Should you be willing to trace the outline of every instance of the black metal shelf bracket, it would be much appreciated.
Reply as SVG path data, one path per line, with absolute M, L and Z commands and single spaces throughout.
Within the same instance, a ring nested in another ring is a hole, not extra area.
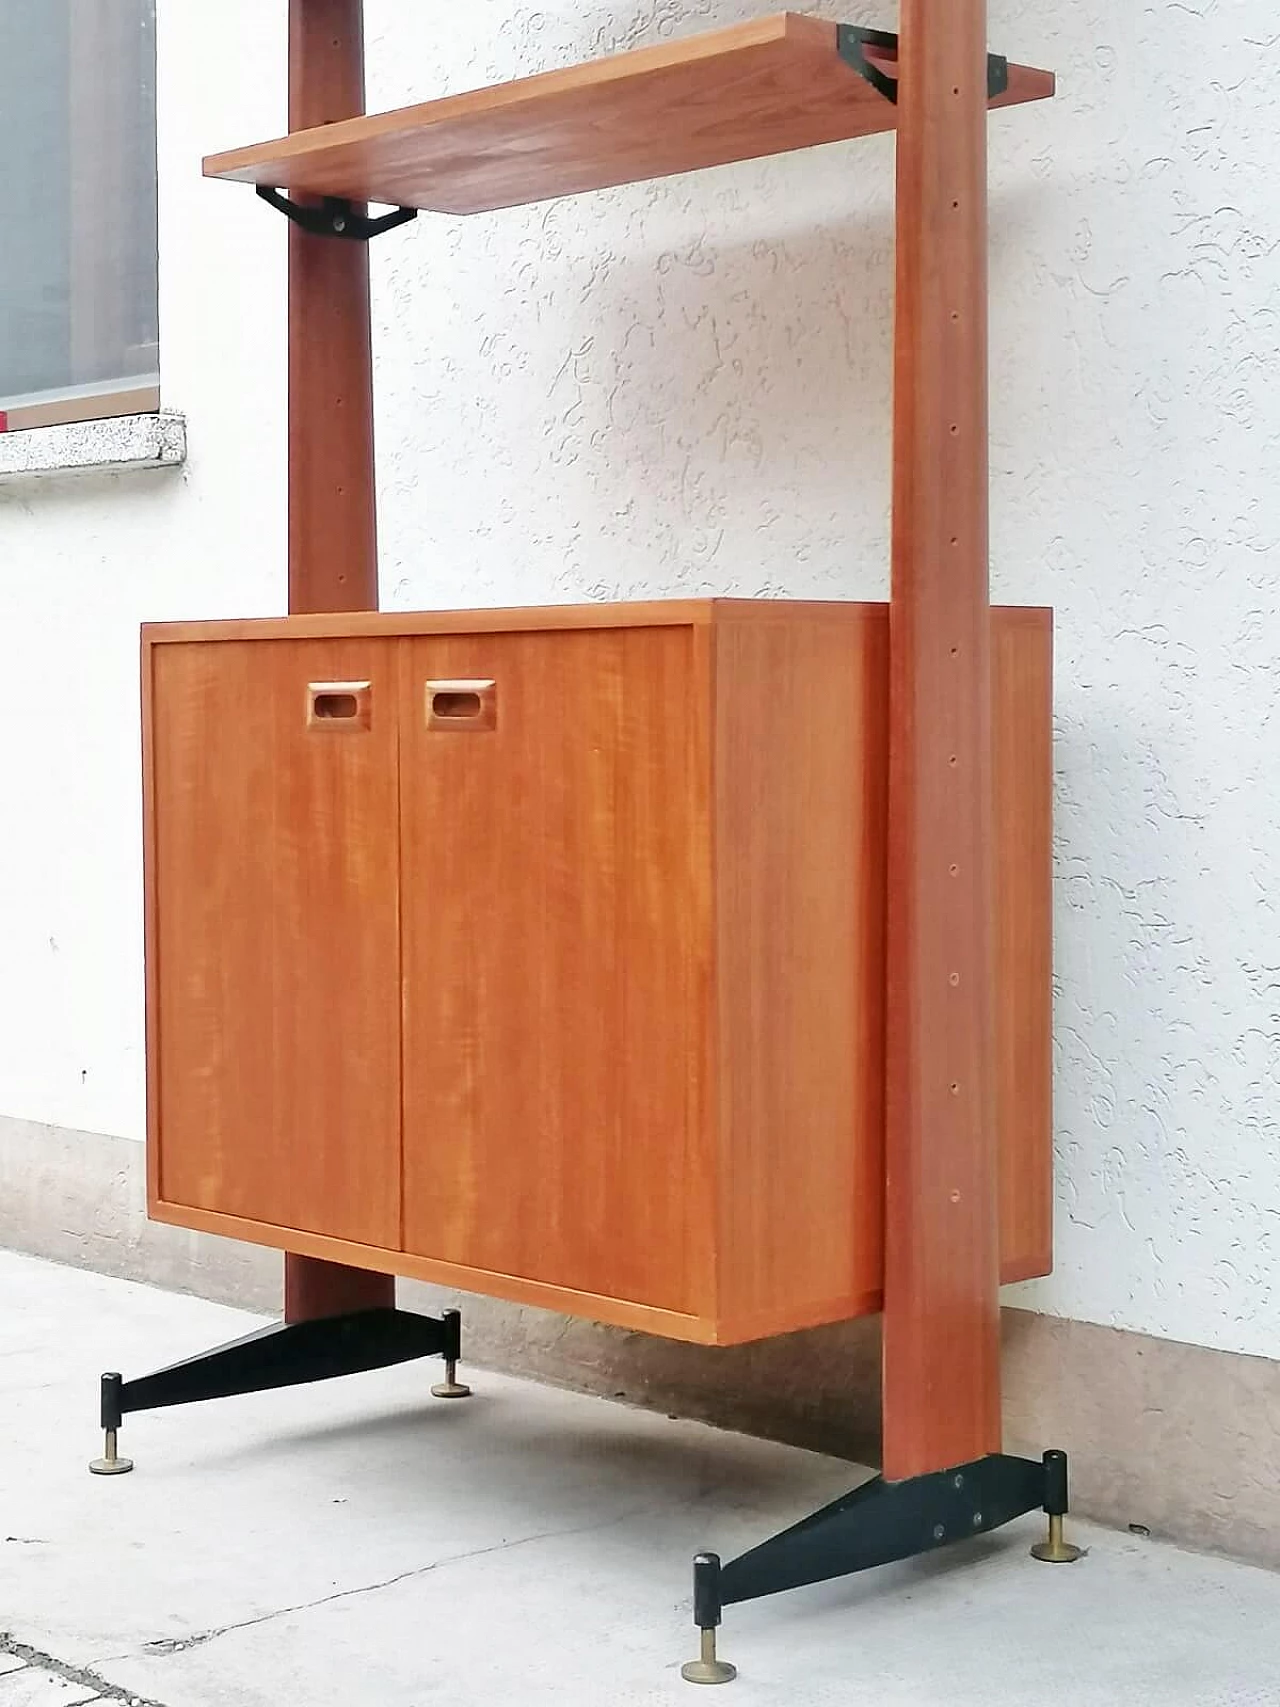
M 854 25 L 837 25 L 837 46 L 840 57 L 887 100 L 896 106 L 898 99 L 898 79 L 888 75 L 866 50 L 872 48 L 890 50 L 896 59 L 899 43 L 898 34 Z M 988 98 L 993 101 L 1008 92 L 1009 66 L 1007 56 L 988 54 Z
M 1053 1450 L 1039 1461 L 997 1454 L 948 1470 L 893 1483 L 878 1477 L 723 1566 L 715 1554 L 698 1554 L 694 1568 L 695 1592 L 694 1619 L 702 1640 L 702 1658 L 683 1669 L 688 1681 L 702 1683 L 730 1682 L 734 1668 L 717 1658 L 714 1639 L 725 1607 L 918 1556 L 997 1529 L 1037 1508 L 1049 1517 L 1049 1541 L 1032 1549 L 1035 1558 L 1056 1563 L 1073 1562 L 1081 1553 L 1063 1540 L 1063 1520 L 1068 1508 L 1067 1455 Z
M 388 1367 L 427 1356 L 443 1357 L 447 1381 L 434 1390 L 439 1397 L 462 1398 L 471 1391 L 455 1380 L 460 1349 L 460 1315 L 451 1310 L 438 1319 L 388 1306 L 294 1323 L 279 1323 L 127 1383 L 115 1371 L 102 1375 L 100 1387 L 101 1423 L 105 1438 L 104 1456 L 89 1465 L 95 1475 L 121 1474 L 132 1468 L 132 1461 L 119 1457 L 117 1441 L 124 1415 L 130 1413 L 282 1388 Z
M 256 187 L 258 196 L 302 229 L 314 235 L 364 242 L 416 219 L 418 209 L 401 207 L 379 216 L 372 216 L 357 211 L 356 204 L 344 198 L 325 197 L 316 205 L 305 205 L 294 202 L 277 189 L 261 185 Z

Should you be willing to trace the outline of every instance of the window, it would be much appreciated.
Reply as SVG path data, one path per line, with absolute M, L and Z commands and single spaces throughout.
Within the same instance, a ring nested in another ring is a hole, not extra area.
M 159 409 L 155 97 L 155 0 L 0 0 L 0 160 L 3 164 L 4 228 L 0 246 L 0 431 Z

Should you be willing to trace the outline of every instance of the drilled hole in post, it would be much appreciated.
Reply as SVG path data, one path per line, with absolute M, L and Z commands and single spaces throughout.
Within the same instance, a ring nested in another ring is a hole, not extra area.
M 950 1086 L 950 1094 L 954 1097 L 958 1097 L 960 1093 L 960 1086 L 958 1082 L 953 1081 Z

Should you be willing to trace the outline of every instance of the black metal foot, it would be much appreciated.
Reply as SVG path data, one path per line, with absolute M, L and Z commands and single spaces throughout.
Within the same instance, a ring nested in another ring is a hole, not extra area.
M 103 1457 L 90 1461 L 89 1469 L 92 1474 L 104 1476 L 128 1473 L 134 1468 L 132 1460 L 118 1455 L 118 1433 L 122 1418 L 121 1397 L 123 1382 L 120 1373 L 111 1372 L 101 1376 L 100 1399 L 100 1419 L 105 1441 Z
M 464 1399 L 471 1396 L 472 1388 L 457 1381 L 457 1368 L 461 1352 L 461 1316 L 456 1310 L 444 1313 L 441 1323 L 444 1333 L 444 1343 L 440 1351 L 445 1361 L 445 1380 L 432 1386 L 431 1393 L 435 1398 L 448 1400 Z
M 695 1624 L 711 1641 L 708 1657 L 714 1662 L 714 1640 L 723 1607 L 831 1579 L 934 1551 L 957 1541 L 992 1531 L 1033 1510 L 1043 1509 L 1050 1518 L 1050 1539 L 1035 1555 L 1059 1563 L 1079 1554 L 1062 1541 L 1062 1521 L 1067 1508 L 1067 1459 L 1061 1452 L 1048 1452 L 1041 1462 L 995 1454 L 953 1469 L 895 1483 L 876 1477 L 837 1501 L 723 1566 L 714 1554 L 699 1555 L 695 1563 Z M 702 1673 L 701 1661 L 683 1670 L 689 1681 L 718 1682 L 727 1678 Z
M 1046 1540 L 1031 1546 L 1031 1556 L 1041 1562 L 1062 1564 L 1077 1562 L 1082 1555 L 1081 1549 L 1064 1540 L 1065 1517 L 1068 1510 L 1068 1463 L 1066 1455 L 1058 1450 L 1045 1453 L 1046 1496 L 1044 1508 L 1048 1519 L 1048 1532 Z
M 721 1577 L 721 1561 L 716 1554 L 700 1554 L 694 1560 L 694 1622 L 700 1633 L 700 1658 L 682 1665 L 681 1674 L 686 1682 L 705 1685 L 723 1684 L 734 1680 L 737 1674 L 734 1666 L 717 1657 L 717 1632 L 722 1616 Z
M 133 1467 L 130 1460 L 119 1458 L 115 1445 L 124 1414 L 309 1383 L 390 1366 L 430 1355 L 452 1355 L 456 1369 L 461 1321 L 455 1311 L 440 1320 L 393 1308 L 381 1308 L 269 1327 L 136 1380 L 124 1382 L 119 1374 L 105 1374 L 101 1382 L 102 1425 L 106 1436 L 106 1455 L 89 1466 L 94 1474 L 118 1474 Z

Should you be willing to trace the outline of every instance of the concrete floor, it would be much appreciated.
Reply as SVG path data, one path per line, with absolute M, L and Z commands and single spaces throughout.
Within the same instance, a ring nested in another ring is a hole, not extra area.
M 687 1562 L 700 1546 L 731 1555 L 846 1490 L 859 1476 L 838 1462 L 478 1371 L 472 1401 L 445 1405 L 426 1395 L 438 1365 L 411 1365 L 324 1385 L 128 1418 L 121 1447 L 138 1461 L 135 1474 L 106 1481 L 85 1473 L 96 1451 L 96 1376 L 104 1366 L 135 1374 L 249 1330 L 254 1319 L 213 1305 L 0 1252 L 0 1391 L 6 1425 L 0 1457 L 0 1707 L 66 1707 L 96 1699 L 177 1707 L 424 1707 L 433 1701 L 524 1707 L 551 1701 L 606 1707 L 711 1699 L 726 1703 L 925 1704 L 929 1707 L 1109 1707 L 1280 1703 L 1280 1576 L 1078 1525 L 1089 1555 L 1073 1568 L 1036 1566 L 1027 1556 L 1034 1518 L 951 1553 L 730 1610 L 721 1650 L 741 1667 L 739 1682 L 716 1695 L 681 1683 L 678 1663 L 693 1654 Z

